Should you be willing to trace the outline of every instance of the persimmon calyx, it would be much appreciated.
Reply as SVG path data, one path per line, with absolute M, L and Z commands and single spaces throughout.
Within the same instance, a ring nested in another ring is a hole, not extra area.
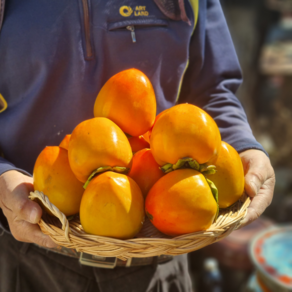
M 205 175 L 208 174 L 212 174 L 216 173 L 216 166 L 212 165 L 201 164 L 201 165 L 195 160 L 189 157 L 185 157 L 185 158 L 180 159 L 174 164 L 169 163 L 164 165 L 160 169 L 166 174 L 174 170 L 185 168 L 191 168 L 195 170 L 200 172 Z
M 214 165 L 208 165 L 208 166 L 204 164 L 203 164 L 201 165 L 200 166 L 200 170 L 199 170 L 202 174 L 207 175 L 215 174 L 216 172 L 216 166 Z
M 153 215 L 151 214 L 147 211 L 146 210 L 146 214 L 148 218 L 152 221 L 153 221 Z
M 114 166 L 115 167 L 108 166 L 98 167 L 95 171 L 94 170 L 88 178 L 83 187 L 85 189 L 86 189 L 89 183 L 95 176 L 99 174 L 107 171 L 111 171 L 119 173 L 123 173 L 123 174 L 127 173 L 130 169 L 126 167 Z
M 214 221 L 216 221 L 217 217 L 218 219 L 219 211 L 218 196 L 218 190 L 215 184 L 210 180 L 206 178 L 206 180 L 209 185 L 214 198 L 217 204 L 217 211 Z

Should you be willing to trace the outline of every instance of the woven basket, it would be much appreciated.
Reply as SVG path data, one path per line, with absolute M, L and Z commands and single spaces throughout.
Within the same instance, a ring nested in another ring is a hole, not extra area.
M 191 252 L 202 248 L 215 242 L 219 241 L 238 228 L 247 211 L 251 199 L 245 195 L 237 202 L 228 209 L 220 210 L 219 216 L 208 230 L 188 234 L 172 238 L 165 235 L 158 231 L 151 223 L 148 219 L 146 219 L 140 232 L 135 238 L 127 240 L 122 240 L 106 237 L 87 234 L 83 229 L 80 223 L 79 216 L 77 215 L 68 220 L 64 214 L 59 211 L 57 207 L 50 203 L 48 197 L 40 192 L 36 191 L 30 193 L 30 199 L 38 202 L 47 212 L 44 213 L 39 225 L 43 233 L 49 235 L 56 244 L 79 251 L 98 256 L 107 257 L 117 257 L 123 260 L 126 260 L 133 257 L 140 258 L 164 255 L 172 255 L 174 256 Z M 50 213 L 55 216 L 49 215 Z

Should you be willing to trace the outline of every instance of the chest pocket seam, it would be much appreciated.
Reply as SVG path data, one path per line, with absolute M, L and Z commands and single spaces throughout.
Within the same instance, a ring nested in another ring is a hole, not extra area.
M 113 22 L 108 23 L 107 28 L 109 31 L 113 31 L 117 29 L 126 28 L 124 27 L 130 26 L 149 27 L 164 27 L 168 26 L 168 21 L 161 19 L 142 19 L 136 20 L 138 19 L 134 19 L 132 20 L 125 20 Z

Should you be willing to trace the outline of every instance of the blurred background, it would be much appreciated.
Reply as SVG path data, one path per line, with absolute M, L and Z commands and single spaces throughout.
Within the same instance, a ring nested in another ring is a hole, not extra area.
M 221 0 L 227 21 L 243 71 L 244 81 L 237 95 L 244 107 L 255 136 L 268 152 L 276 173 L 276 185 L 274 197 L 272 204 L 256 222 L 240 230 L 236 231 L 221 241 L 189 255 L 190 268 L 196 292 L 270 292 L 292 291 L 292 158 L 292 12 L 292 0 Z M 270 228 L 274 228 L 276 236 L 271 239 L 259 238 Z M 259 262 L 254 255 L 253 245 L 264 254 Z M 259 248 L 259 243 L 264 246 Z

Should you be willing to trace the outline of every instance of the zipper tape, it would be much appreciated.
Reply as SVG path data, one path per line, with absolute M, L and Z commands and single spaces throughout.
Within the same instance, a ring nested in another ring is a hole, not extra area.
M 109 23 L 108 26 L 108 30 L 112 31 L 113 30 L 118 29 L 125 28 L 129 26 L 141 26 L 149 27 L 154 26 L 152 27 L 159 26 L 168 26 L 168 21 L 160 19 L 140 19 L 136 20 L 132 19 L 134 20 L 125 20 L 117 22 Z

